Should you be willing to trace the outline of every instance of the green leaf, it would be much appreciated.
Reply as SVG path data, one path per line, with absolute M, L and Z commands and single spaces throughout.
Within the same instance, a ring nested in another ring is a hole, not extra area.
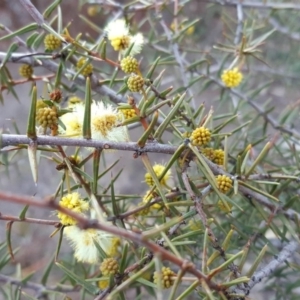
M 34 183 L 37 184 L 38 178 L 38 167 L 37 150 L 37 142 L 35 141 L 31 141 L 29 144 L 27 149 L 29 162 L 31 171 L 33 178 Z
M 10 58 L 13 52 L 15 52 L 19 47 L 20 46 L 16 43 L 12 43 L 7 51 L 5 58 L 2 61 L 0 66 L 0 70 L 3 67 Z
M 41 278 L 41 284 L 46 285 L 47 283 L 48 278 L 50 274 L 52 268 L 54 264 L 53 263 L 55 255 L 49 260 L 49 262 Z
M 83 129 L 83 137 L 86 139 L 91 139 L 91 107 L 92 101 L 91 90 L 91 86 L 90 77 L 87 77 L 86 80 L 85 99 L 85 108 L 84 112 Z
M 24 220 L 28 209 L 29 207 L 29 205 L 26 205 L 23 209 L 19 215 L 20 220 Z
M 153 63 L 149 71 L 147 72 L 146 77 L 147 79 L 151 79 L 156 68 L 160 60 L 160 57 L 157 57 L 155 61 Z
M 11 257 L 11 260 L 14 261 L 14 256 L 12 248 L 11 239 L 11 234 L 12 226 L 14 222 L 13 221 L 9 221 L 8 223 L 7 221 L 6 230 L 6 239 L 8 251 Z
M 56 261 L 56 265 L 65 273 L 79 284 L 85 289 L 91 293 L 91 294 L 95 295 L 99 294 L 99 289 L 92 284 L 88 282 L 82 278 L 79 277 L 62 264 L 57 262 Z
M 56 8 L 62 1 L 63 0 L 57 0 L 55 1 L 48 6 L 45 10 L 43 14 L 43 16 L 46 20 L 49 17 Z
M 179 109 L 182 104 L 186 94 L 184 94 L 186 93 L 182 94 L 173 107 L 166 118 L 165 119 L 160 125 L 157 129 L 154 135 L 154 138 L 160 139 L 166 128 L 169 124 Z
M 27 134 L 28 138 L 32 139 L 36 139 L 37 135 L 36 134 L 36 113 L 37 95 L 37 88 L 35 84 L 32 89 L 32 93 L 30 111 L 28 119 L 27 132 Z
M 14 32 L 0 38 L 0 41 L 7 39 L 12 38 L 16 36 L 19 36 L 25 33 L 35 30 L 39 28 L 39 25 L 37 23 L 33 23 L 28 25 L 27 25 L 24 27 L 18 30 L 17 30 Z

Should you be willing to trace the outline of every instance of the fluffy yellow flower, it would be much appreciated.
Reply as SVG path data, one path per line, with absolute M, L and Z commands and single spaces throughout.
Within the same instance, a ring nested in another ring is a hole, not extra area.
M 155 192 L 150 193 L 152 192 L 149 190 L 148 190 L 143 198 L 142 202 L 144 203 L 142 204 L 146 204 L 153 200 L 157 195 Z M 160 203 L 156 203 L 154 204 L 149 208 L 160 209 L 162 205 Z
M 77 261 L 89 263 L 94 264 L 99 262 L 99 255 L 98 250 L 94 242 L 97 242 L 103 250 L 109 256 L 114 256 L 118 251 L 118 247 L 120 244 L 120 239 L 108 233 L 99 230 L 93 229 L 82 230 L 76 226 L 69 226 L 64 229 L 64 235 L 69 241 L 71 245 L 74 250 L 74 255 Z
M 121 113 L 117 111 L 117 109 L 110 105 L 106 105 L 102 102 L 93 102 L 91 108 L 91 125 L 92 137 L 93 139 L 114 141 L 115 142 L 124 142 L 129 141 L 128 133 L 127 131 L 127 127 L 123 126 L 117 126 L 124 120 L 124 116 Z
M 73 211 L 77 213 L 82 213 L 85 211 L 89 210 L 89 203 L 86 201 L 80 198 L 80 194 L 76 192 L 65 195 L 61 200 L 60 199 L 59 205 L 63 207 Z M 75 219 L 65 214 L 58 211 L 57 216 L 60 220 L 60 222 L 64 225 L 74 225 L 78 222 Z
M 60 119 L 64 125 L 65 127 L 66 128 L 60 127 L 59 128 L 59 132 L 64 135 L 70 137 L 78 137 L 82 135 L 82 131 L 84 114 L 84 105 L 80 103 L 81 104 L 75 104 L 73 107 L 73 112 L 67 113 L 61 116 Z
M 118 126 L 124 119 L 124 115 L 117 111 L 117 109 L 110 105 L 105 106 L 103 102 L 92 102 L 91 109 L 91 124 L 92 138 L 99 140 L 105 140 L 117 142 L 122 142 L 129 141 L 127 127 L 123 126 Z M 61 117 L 61 120 L 65 126 L 65 129 L 61 127 L 60 130 L 61 134 L 72 137 L 77 137 L 82 135 L 82 131 L 84 114 L 84 105 L 79 103 L 73 106 L 73 112 L 65 114 Z
M 119 19 L 112 21 L 106 26 L 105 31 L 110 42 L 115 51 L 120 51 L 124 53 L 132 44 L 133 46 L 131 50 L 130 55 L 134 55 L 140 52 L 144 43 L 143 36 L 140 34 L 133 36 L 130 35 L 129 28 L 124 19 Z
M 160 164 L 155 164 L 153 167 L 153 169 L 157 177 L 159 178 L 161 174 L 162 174 L 166 167 Z M 171 176 L 171 170 L 169 169 L 162 179 L 161 178 L 160 182 L 163 186 L 168 187 L 168 182 Z M 145 175 L 145 182 L 151 187 L 155 184 L 153 179 L 150 173 L 147 172 Z
M 229 88 L 233 88 L 239 86 L 243 78 L 243 76 L 241 72 L 236 68 L 235 68 L 231 70 L 225 70 L 222 75 L 221 78 L 225 86 Z

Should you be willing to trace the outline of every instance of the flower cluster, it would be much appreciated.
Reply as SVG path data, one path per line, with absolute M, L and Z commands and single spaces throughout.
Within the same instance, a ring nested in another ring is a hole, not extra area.
M 222 149 L 204 148 L 202 149 L 201 150 L 202 154 L 210 160 L 215 163 L 219 165 L 223 165 L 224 161 L 224 151 Z
M 115 256 L 118 252 L 118 247 L 120 244 L 120 239 L 112 235 L 105 232 L 99 230 L 93 229 L 82 230 L 76 226 L 69 226 L 64 229 L 64 235 L 69 241 L 71 245 L 74 250 L 74 255 L 78 262 L 84 262 L 92 264 L 99 262 L 99 253 L 97 247 L 95 243 L 99 244 L 105 253 L 110 257 Z
M 229 88 L 233 88 L 239 86 L 243 78 L 243 76 L 241 72 L 236 68 L 235 68 L 231 70 L 225 70 L 222 74 L 221 78 L 225 86 Z
M 106 105 L 102 102 L 92 102 L 91 107 L 91 130 L 93 138 L 99 140 L 107 140 L 117 142 L 124 142 L 129 140 L 127 131 L 126 127 L 122 126 L 118 126 L 123 120 L 123 115 L 119 112 L 111 105 Z M 65 114 L 60 118 L 66 128 L 60 128 L 61 134 L 71 137 L 78 137 L 82 135 L 83 120 L 84 114 L 84 105 L 80 103 L 73 106 L 73 111 Z
M 124 72 L 125 73 L 136 73 L 138 69 L 138 63 L 137 59 L 131 56 L 128 56 L 122 59 L 120 64 L 121 68 Z
M 231 211 L 231 209 L 233 205 L 231 203 L 227 202 L 226 201 L 226 206 L 225 203 L 220 199 L 217 204 L 219 209 L 224 212 L 226 213 L 230 213 Z
M 55 50 L 60 48 L 62 44 L 62 41 L 56 36 L 52 34 L 47 34 L 44 39 L 44 41 L 45 49 L 51 51 Z
M 128 79 L 127 81 L 127 85 L 130 91 L 134 92 L 138 92 L 142 91 L 145 82 L 144 78 L 139 75 L 132 74 Z
M 19 69 L 19 73 L 22 77 L 27 78 L 28 78 L 28 79 L 32 77 L 33 73 L 33 69 L 31 65 L 30 65 L 25 64 L 21 65 Z
M 139 33 L 134 36 L 131 35 L 129 27 L 124 19 L 119 19 L 112 21 L 106 26 L 105 31 L 110 42 L 115 51 L 120 51 L 123 55 L 129 47 L 131 48 L 130 55 L 134 55 L 140 53 L 144 42 L 143 36 Z
M 163 173 L 166 167 L 160 164 L 156 164 L 153 166 L 153 170 L 157 177 L 159 178 Z M 161 185 L 165 187 L 168 187 L 168 182 L 171 176 L 171 170 L 168 170 L 166 173 L 160 180 Z M 147 172 L 145 175 L 145 182 L 151 187 L 155 184 L 153 178 L 151 174 Z
M 166 267 L 162 267 L 162 268 L 161 272 L 154 272 L 154 276 L 153 276 L 155 285 L 156 284 L 161 284 L 162 288 L 166 289 L 171 287 L 174 283 L 174 276 L 176 276 L 176 275 L 170 268 Z
M 76 68 L 78 72 L 80 69 L 80 74 L 81 74 L 86 77 L 90 75 L 93 71 L 93 65 L 91 63 L 87 63 L 87 59 L 83 57 L 82 57 L 77 61 Z M 85 65 L 86 63 L 86 66 L 84 67 L 83 66 Z M 84 68 L 82 69 L 81 69 L 82 67 Z
M 113 275 L 117 273 L 119 269 L 119 266 L 117 261 L 113 258 L 107 258 L 105 259 L 104 259 L 100 266 L 100 270 L 101 272 L 104 276 L 109 275 Z
M 196 128 L 192 133 L 190 137 L 191 140 L 193 145 L 198 146 L 199 146 L 205 145 L 210 142 L 211 138 L 211 134 L 209 130 L 210 129 L 208 129 L 204 127 L 198 127 L 200 128 Z
M 63 197 L 62 198 L 59 203 L 60 206 L 68 209 L 74 211 L 72 212 L 81 213 L 82 215 L 83 212 L 88 211 L 90 207 L 88 202 L 80 198 L 80 194 L 76 192 L 72 193 L 70 193 Z M 59 211 L 57 213 L 57 217 L 59 218 L 62 225 L 74 225 L 78 222 L 75 219 Z
M 39 125 L 45 130 L 48 128 L 53 129 L 53 128 L 57 128 L 58 124 L 58 114 L 57 107 L 55 106 L 50 107 L 46 106 L 47 107 L 39 108 L 37 111 L 36 115 L 36 119 Z
M 134 109 L 130 109 L 130 108 L 128 109 L 120 109 L 120 111 L 124 116 L 124 117 L 126 120 L 134 117 L 137 116 L 136 111 Z
M 223 175 L 218 175 L 216 179 L 217 180 L 217 184 L 219 191 L 223 193 L 227 193 L 232 187 L 232 181 L 229 176 Z

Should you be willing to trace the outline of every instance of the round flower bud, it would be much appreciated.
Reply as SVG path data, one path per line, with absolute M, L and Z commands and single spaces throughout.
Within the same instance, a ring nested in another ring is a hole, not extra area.
M 41 99 L 38 99 L 36 105 L 36 109 L 37 111 L 42 108 L 48 107 L 46 103 Z
M 100 270 L 104 276 L 110 275 L 114 275 L 118 272 L 119 268 L 118 262 L 113 258 L 105 258 L 101 264 L 100 266 Z
M 126 73 L 136 73 L 138 69 L 138 63 L 137 59 L 131 56 L 124 57 L 121 61 L 120 65 L 122 70 Z
M 189 138 L 191 136 L 191 132 L 185 132 L 180 135 L 184 138 Z
M 150 202 L 156 197 L 159 196 L 155 193 L 157 192 L 151 192 L 149 189 L 144 196 L 142 201 L 145 205 L 146 204 Z M 162 204 L 158 203 L 154 203 L 156 204 L 151 205 L 150 209 L 160 209 L 162 206 Z
M 188 222 L 189 228 L 189 229 L 193 231 L 197 230 L 201 230 L 199 229 L 203 230 L 203 226 L 201 221 L 199 220 L 192 219 Z
M 159 272 L 154 272 L 154 277 L 153 275 L 154 281 L 155 282 L 153 283 L 158 284 L 160 280 L 162 288 L 166 289 L 171 287 L 174 283 L 175 280 L 172 278 L 177 275 L 169 268 L 165 267 L 162 267 L 161 274 L 157 273 Z
M 102 290 L 106 289 L 109 285 L 109 281 L 108 279 L 105 279 L 98 281 L 98 287 Z
M 49 96 L 50 96 L 50 99 L 55 102 L 58 103 L 60 103 L 62 99 L 62 94 L 61 90 L 57 89 L 53 91 L 52 91 Z
M 87 77 L 89 75 L 93 72 L 93 66 L 90 62 L 90 64 L 87 64 L 86 67 L 83 68 L 80 72 L 82 75 Z M 76 68 L 77 70 L 81 69 L 82 66 L 86 63 L 86 59 L 83 57 L 81 57 L 78 61 L 76 65 Z
M 232 182 L 231 178 L 225 175 L 219 175 L 216 177 L 217 183 L 217 184 L 219 191 L 223 193 L 227 193 L 232 187 Z
M 56 127 L 58 126 L 58 122 L 57 109 L 54 105 L 53 107 L 47 107 L 41 108 L 37 111 L 36 118 L 36 119 L 41 127 L 45 128 L 43 129 Z
M 121 111 L 125 118 L 125 119 L 129 119 L 135 117 L 136 115 L 136 113 L 134 109 L 122 109 L 119 111 Z
M 207 158 L 212 161 L 214 160 L 215 156 L 215 152 L 213 148 L 204 148 L 202 149 L 201 150 L 202 154 Z
M 33 69 L 31 65 L 30 65 L 25 64 L 21 65 L 19 69 L 19 73 L 22 77 L 27 78 L 28 78 L 28 79 L 32 77 L 33 73 Z
M 190 138 L 192 142 L 192 144 L 196 146 L 200 146 L 205 145 L 210 142 L 211 138 L 211 134 L 209 130 L 210 129 L 208 129 L 204 127 L 199 127 L 201 128 L 196 128 L 192 133 Z
M 237 68 L 235 68 L 231 70 L 225 70 L 222 75 L 221 78 L 225 86 L 229 88 L 233 88 L 239 86 L 243 78 L 243 76 L 241 72 L 239 72 Z
M 161 174 L 162 174 L 166 167 L 160 164 L 155 164 L 153 167 L 153 169 L 157 177 L 159 178 Z M 171 170 L 169 169 L 162 179 L 160 181 L 161 185 L 168 187 L 168 182 L 171 176 Z M 151 188 L 155 183 L 153 179 L 151 174 L 147 172 L 145 175 L 145 181 Z
M 87 10 L 87 14 L 92 17 L 96 16 L 100 11 L 100 6 L 94 5 L 92 5 L 88 7 Z
M 150 211 L 150 207 L 148 207 L 144 208 L 145 209 L 139 211 L 135 213 L 135 216 L 144 216 L 148 215 Z M 138 202 L 138 207 L 144 206 L 145 204 L 144 202 L 140 202 L 139 204 Z
M 222 149 L 218 149 L 214 151 L 214 156 L 213 160 L 216 164 L 220 165 L 223 165 L 224 161 L 224 151 Z
M 45 49 L 48 50 L 52 51 L 57 49 L 61 47 L 62 43 L 62 41 L 56 36 L 52 34 L 47 34 L 44 39 L 44 41 Z
M 131 75 L 128 80 L 127 83 L 127 85 L 130 91 L 135 92 L 140 92 L 142 89 L 145 82 L 143 78 L 141 76 L 137 75 Z
M 231 203 L 227 202 L 226 201 L 227 207 L 222 200 L 219 200 L 217 204 L 220 210 L 226 213 L 231 213 L 231 209 L 233 205 Z

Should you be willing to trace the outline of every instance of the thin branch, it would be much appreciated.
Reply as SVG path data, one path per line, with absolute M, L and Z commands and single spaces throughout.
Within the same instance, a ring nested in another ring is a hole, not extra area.
M 66 292 L 64 293 L 77 291 L 79 290 L 79 286 L 74 287 L 72 286 L 64 286 L 60 285 L 52 286 L 46 286 L 29 281 L 25 281 L 16 279 L 2 274 L 0 274 L 0 282 L 18 286 L 21 287 L 33 290 L 40 294 L 40 295 L 48 291 Z
M 36 218 L 22 218 L 22 219 L 18 217 L 9 215 L 4 215 L 0 213 L 0 220 L 12 221 L 17 222 L 22 222 L 38 224 L 45 225 L 52 225 L 56 227 L 58 227 L 60 224 L 60 222 L 56 220 L 34 219 Z
M 295 251 L 299 250 L 299 245 L 298 241 L 291 241 L 283 248 L 279 254 L 275 256 L 275 258 L 259 271 L 255 272 L 251 279 L 248 283 L 249 291 L 257 284 L 261 282 L 262 280 L 263 279 L 269 277 L 276 269 L 276 268 L 294 254 Z
M 146 152 L 152 152 L 168 154 L 172 154 L 177 150 L 177 146 L 166 145 L 154 142 L 152 143 L 148 143 L 142 148 L 139 147 L 136 142 L 110 142 L 112 141 L 87 140 L 80 138 L 70 138 L 47 136 L 38 136 L 36 140 L 38 145 L 63 146 L 68 146 L 89 147 L 98 148 L 106 150 L 111 149 L 137 152 L 139 154 Z M 28 145 L 32 140 L 25 135 L 17 135 L 1 134 L 1 147 L 7 147 L 5 146 L 24 144 Z
M 24 63 L 28 64 L 32 66 L 41 66 L 54 73 L 57 73 L 59 65 L 53 61 L 50 61 L 48 55 L 47 57 L 43 56 L 39 56 L 35 57 L 35 61 L 32 57 L 27 57 L 27 55 L 32 53 L 12 53 L 8 61 L 11 62 Z M 123 96 L 119 95 L 114 91 L 105 85 L 101 85 L 94 74 L 91 79 L 92 81 L 92 90 L 97 93 L 104 96 L 108 96 L 110 100 L 116 104 L 121 103 L 126 103 L 127 101 Z M 62 76 L 70 81 L 70 76 L 65 76 L 70 74 L 72 78 L 76 73 L 68 69 L 62 72 Z M 77 84 L 81 86 L 85 86 L 85 79 L 83 76 L 79 76 L 73 81 Z M 0 62 L 4 60 L 7 55 L 7 52 L 0 52 Z
M 48 145 L 57 146 L 55 145 L 66 146 L 91 147 L 105 149 L 111 149 L 128 151 L 132 151 L 138 154 L 149 152 L 155 153 L 174 154 L 178 146 L 174 146 L 157 143 L 147 143 L 142 149 L 134 142 L 120 142 L 120 143 L 108 141 L 104 141 L 66 138 L 47 136 L 38 136 L 36 141 L 38 145 Z M 300 214 L 290 208 L 286 210 L 279 206 L 274 205 L 267 197 L 243 186 L 239 185 L 239 190 L 247 199 L 252 198 L 259 202 L 273 212 L 276 211 L 285 215 L 289 219 L 295 221 L 300 218 Z M 32 140 L 25 135 L 13 135 L 3 134 L 0 137 L 1 147 L 23 144 L 29 144 Z M 215 164 L 205 157 L 203 155 L 203 158 L 216 176 L 220 174 L 232 177 L 232 174 L 226 172 L 219 166 Z
M 165 33 L 168 41 L 173 53 L 174 57 L 178 63 L 181 77 L 184 87 L 191 98 L 191 103 L 194 108 L 196 107 L 195 105 L 195 101 L 194 96 L 191 90 L 192 89 L 187 86 L 189 86 L 188 77 L 186 76 L 186 72 L 183 60 L 183 58 L 179 50 L 179 46 L 178 45 L 172 38 L 171 31 L 166 24 L 162 18 L 160 20 L 161 27 L 162 26 Z
M 221 291 L 225 289 L 222 288 L 217 284 L 211 281 L 208 277 L 198 270 L 194 264 L 190 263 L 187 266 L 186 260 L 179 258 L 155 243 L 149 240 L 142 234 L 116 227 L 117 226 L 112 226 L 103 222 L 99 222 L 96 220 L 90 220 L 72 211 L 67 209 L 60 206 L 51 199 L 38 199 L 34 200 L 31 196 L 26 196 L 9 193 L 0 190 L 0 200 L 16 203 L 24 205 L 24 204 L 53 210 L 57 210 L 72 217 L 76 220 L 79 227 L 83 229 L 93 228 L 107 232 L 125 239 L 127 239 L 144 246 L 148 248 L 152 253 L 160 256 L 162 260 L 166 260 L 171 262 L 181 268 L 186 268 L 187 272 L 191 273 L 197 277 L 199 281 L 204 281 L 211 289 L 217 291 Z
M 33 4 L 32 4 L 30 0 L 19 0 L 20 2 L 24 7 L 27 11 L 29 13 L 39 26 L 42 26 L 45 22 L 43 17 Z
M 300 41 L 300 34 L 297 32 L 291 32 L 289 28 L 281 25 L 274 17 L 270 17 L 269 19 L 268 17 L 268 22 L 278 31 L 283 34 L 288 36 L 290 38 L 297 41 Z
M 237 17 L 237 25 L 235 37 L 234 42 L 235 45 L 238 45 L 240 43 L 243 33 L 243 16 L 244 18 L 243 12 L 243 8 L 242 3 L 240 3 L 236 5 Z
M 270 114 L 265 112 L 259 105 L 244 94 L 243 95 L 240 91 L 233 89 L 228 89 L 228 92 L 233 95 L 238 97 L 239 98 L 244 100 L 257 111 L 259 115 L 263 117 L 273 128 L 277 130 L 292 136 L 297 139 L 300 139 L 300 135 L 297 130 L 295 130 L 279 124 Z M 225 88 L 224 84 L 213 76 L 207 76 L 209 75 L 201 74 L 204 76 L 208 78 L 212 81 L 214 82 L 221 87 Z

